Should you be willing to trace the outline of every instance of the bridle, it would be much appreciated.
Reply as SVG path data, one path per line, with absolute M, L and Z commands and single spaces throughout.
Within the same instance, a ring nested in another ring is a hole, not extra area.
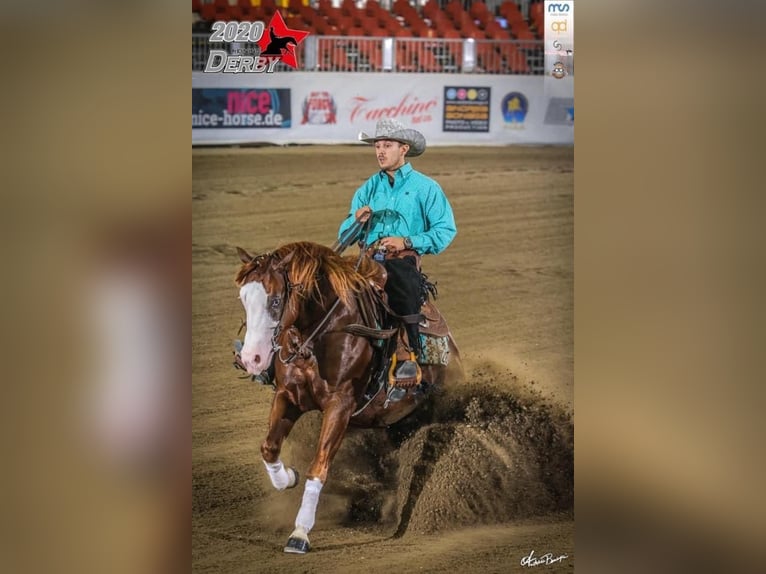
M 294 292 L 301 292 L 303 289 L 303 284 L 290 282 L 287 271 L 283 270 L 281 273 L 285 287 L 280 296 L 281 303 L 278 315 L 278 321 L 273 331 L 271 341 L 272 351 L 276 356 L 280 362 L 286 365 L 291 363 L 299 356 L 307 357 L 306 351 L 308 347 L 325 326 L 340 302 L 339 296 L 322 319 L 312 332 L 297 349 L 291 351 L 289 355 L 284 359 L 282 355 L 283 346 L 278 342 L 287 326 L 284 323 L 284 317 L 286 308 Z M 259 258 L 265 258 L 272 254 L 264 254 L 253 258 L 252 262 Z M 246 324 L 244 319 L 239 329 L 238 335 Z
M 282 303 L 280 308 L 278 322 L 274 329 L 271 340 L 272 351 L 282 364 L 291 364 L 298 356 L 307 357 L 307 348 L 326 325 L 333 313 L 342 300 L 338 297 L 322 319 L 312 332 L 297 349 L 293 350 L 286 358 L 281 357 L 283 346 L 279 344 L 279 339 L 285 329 L 283 322 L 285 309 L 294 291 L 303 291 L 303 284 L 291 284 L 286 270 L 282 270 L 283 281 L 285 286 L 282 296 Z M 372 216 L 366 222 L 356 219 L 354 223 L 331 247 L 339 256 L 354 240 L 361 231 L 360 245 L 364 243 L 371 226 Z M 271 257 L 274 254 L 270 252 L 252 257 L 251 263 Z M 355 268 L 358 270 L 365 253 L 364 249 L 360 249 L 360 255 Z M 237 333 L 238 337 L 246 323 L 246 320 L 243 320 Z

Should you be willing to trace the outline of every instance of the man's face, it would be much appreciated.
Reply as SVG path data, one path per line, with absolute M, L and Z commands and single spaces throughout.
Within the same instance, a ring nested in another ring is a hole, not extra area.
M 392 171 L 397 169 L 403 165 L 405 161 L 405 156 L 410 147 L 406 144 L 402 144 L 396 141 L 390 140 L 380 140 L 375 142 L 375 149 L 376 155 L 380 168 L 385 171 Z

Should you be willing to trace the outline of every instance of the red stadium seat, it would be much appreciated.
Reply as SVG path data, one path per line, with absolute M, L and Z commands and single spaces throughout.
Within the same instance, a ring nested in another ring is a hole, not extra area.
M 309 23 L 314 21 L 316 18 L 320 18 L 316 11 L 312 8 L 307 6 L 301 6 L 299 13 L 304 20 Z
M 537 38 L 535 34 L 528 28 L 524 28 L 517 30 L 519 31 L 512 32 L 516 39 L 521 40 L 536 40 Z
M 347 16 L 343 16 L 336 21 L 338 22 L 334 22 L 331 20 L 327 20 L 336 24 L 341 31 L 345 31 L 354 26 L 353 18 Z
M 441 31 L 440 37 L 447 39 L 461 39 L 462 37 L 459 31 L 458 31 L 453 28 L 449 28 L 451 29 L 446 29 Z
M 285 23 L 288 28 L 306 31 L 309 27 L 300 16 L 289 16 L 285 19 Z
M 240 21 L 245 19 L 245 14 L 244 16 L 242 9 L 236 5 L 232 5 L 227 8 L 226 15 L 226 19 L 232 21 Z
M 301 13 L 302 8 L 307 7 L 303 2 L 303 0 L 289 0 L 288 5 L 288 11 L 293 14 L 297 14 Z M 240 0 L 240 2 L 246 2 L 250 3 L 250 0 Z
M 437 1 L 435 0 L 428 0 L 428 2 L 423 6 L 422 11 L 423 16 L 432 20 L 433 20 L 436 15 L 441 14 L 446 16 L 446 13 L 442 11 Z
M 511 40 L 511 34 L 507 31 L 498 26 L 498 28 L 494 28 L 486 31 L 487 37 L 494 40 Z
M 423 38 L 433 38 L 437 35 L 435 30 L 429 28 L 424 24 L 423 24 L 415 28 L 412 28 L 414 35 Z
M 521 13 L 516 3 L 509 0 L 505 0 L 500 6 L 498 10 L 499 14 L 508 20 L 509 24 L 516 22 L 524 21 L 524 17 Z
M 449 15 L 454 19 L 459 16 L 459 14 L 463 12 L 463 8 L 462 3 L 458 0 L 452 0 L 446 4 L 443 9 Z
M 327 30 L 328 26 L 327 21 L 320 17 L 317 17 L 313 22 L 313 26 L 317 34 L 323 35 L 327 34 Z
M 324 11 L 325 18 L 329 24 L 340 27 L 340 23 L 343 18 L 343 16 L 339 9 L 331 8 Z
M 491 14 L 486 4 L 482 1 L 472 3 L 469 10 L 469 14 L 475 19 L 481 20 L 483 16 L 484 17 Z
M 216 7 L 212 4 L 203 4 L 201 7 L 200 16 L 203 20 L 208 21 L 212 21 L 216 20 Z

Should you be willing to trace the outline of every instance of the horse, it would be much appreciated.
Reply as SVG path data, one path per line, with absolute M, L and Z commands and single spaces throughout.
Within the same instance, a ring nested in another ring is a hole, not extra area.
M 301 414 L 318 409 L 323 413 L 317 449 L 307 473 L 301 505 L 284 552 L 305 555 L 310 549 L 308 534 L 314 526 L 317 503 L 331 464 L 349 427 L 382 428 L 402 420 L 425 401 L 431 390 L 445 384 L 448 362 L 460 359 L 457 346 L 443 319 L 437 321 L 444 329 L 442 360 L 421 365 L 423 382 L 405 389 L 391 388 L 385 376 L 389 352 L 401 330 L 380 328 L 386 320 L 380 300 L 385 279 L 385 268 L 362 252 L 359 257 L 338 255 L 332 248 L 310 242 L 297 242 L 281 246 L 273 251 L 254 256 L 237 247 L 242 264 L 235 279 L 246 314 L 246 337 L 235 361 L 250 374 L 255 375 L 268 367 L 274 357 L 274 395 L 270 410 L 267 436 L 259 449 L 273 487 L 280 491 L 298 486 L 299 474 L 294 468 L 285 466 L 280 458 L 281 446 Z M 425 318 L 426 322 L 433 320 L 433 307 Z M 389 344 L 376 351 L 387 336 Z

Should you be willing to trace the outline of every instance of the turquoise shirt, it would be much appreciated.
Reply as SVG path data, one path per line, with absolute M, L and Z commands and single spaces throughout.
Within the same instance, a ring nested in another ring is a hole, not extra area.
M 421 254 L 437 254 L 444 250 L 453 240 L 457 232 L 452 209 L 443 191 L 437 182 L 413 169 L 410 163 L 406 163 L 395 172 L 394 184 L 392 188 L 386 173 L 382 170 L 370 177 L 355 193 L 352 199 L 349 216 L 340 224 L 339 237 L 354 223 L 356 210 L 368 205 L 373 209 L 372 226 L 366 242 L 368 246 L 382 237 L 409 237 L 415 250 Z

